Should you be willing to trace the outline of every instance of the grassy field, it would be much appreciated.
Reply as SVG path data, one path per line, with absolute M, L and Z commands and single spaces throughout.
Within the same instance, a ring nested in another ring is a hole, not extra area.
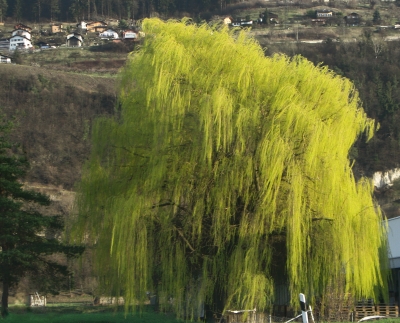
M 70 72 L 89 75 L 99 76 L 114 77 L 118 71 L 125 63 L 128 54 L 125 52 L 100 52 L 92 51 L 87 48 L 57 48 L 28 53 L 24 53 L 20 55 L 19 64 L 66 72 Z
M 85 306 L 65 307 L 61 306 L 41 308 L 35 308 L 17 307 L 15 306 L 10 308 L 10 314 L 4 323 L 19 323 L 23 322 L 42 323 L 161 323 L 182 323 L 186 321 L 178 320 L 171 314 L 165 314 L 156 312 L 151 308 L 145 308 L 140 312 L 125 314 L 122 308 L 117 309 L 113 307 L 93 307 Z M 380 320 L 383 323 L 400 323 L 400 318 Z M 214 322 L 212 319 L 210 322 Z
M 183 321 L 176 320 L 173 315 L 154 312 L 151 308 L 145 308 L 140 312 L 125 315 L 123 309 L 118 309 L 111 307 L 57 307 L 35 308 L 17 307 L 15 306 L 10 308 L 10 314 L 4 322 L 11 323 L 31 322 L 34 323 L 156 323 L 160 322 L 167 323 L 178 323 Z

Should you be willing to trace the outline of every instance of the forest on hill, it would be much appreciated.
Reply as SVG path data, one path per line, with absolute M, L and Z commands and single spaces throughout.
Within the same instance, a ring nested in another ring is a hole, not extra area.
M 210 11 L 223 8 L 229 3 L 240 2 L 236 0 L 132 0 L 0 0 L 0 21 L 8 17 L 12 18 L 19 21 L 26 21 L 39 22 L 43 20 L 68 21 L 74 21 L 82 19 L 98 19 L 102 17 L 114 17 L 120 19 L 137 19 L 149 16 L 154 12 L 164 15 L 171 14 L 175 12 L 185 12 L 191 14 L 195 14 L 202 11 Z

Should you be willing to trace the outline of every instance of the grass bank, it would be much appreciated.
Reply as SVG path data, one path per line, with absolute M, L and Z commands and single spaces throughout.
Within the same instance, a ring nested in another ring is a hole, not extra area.
M 6 320 L 0 320 L 6 323 L 19 323 L 23 322 L 40 323 L 157 323 L 161 322 L 166 323 L 180 323 L 181 321 L 175 319 L 173 315 L 160 313 L 156 312 L 151 309 L 146 308 L 142 311 L 125 315 L 123 309 L 118 309 L 111 307 L 57 307 L 35 308 L 15 307 L 10 307 L 10 314 Z

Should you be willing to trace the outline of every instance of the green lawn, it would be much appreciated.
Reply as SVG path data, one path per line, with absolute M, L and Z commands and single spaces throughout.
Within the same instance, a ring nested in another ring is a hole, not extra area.
M 6 323 L 23 323 L 27 322 L 38 323 L 157 323 L 161 322 L 166 323 L 178 323 L 183 321 L 176 320 L 173 315 L 158 313 L 146 309 L 140 312 L 125 315 L 123 310 L 116 311 L 114 308 L 105 308 L 101 307 L 97 308 L 89 307 L 85 308 L 81 307 L 77 309 L 71 308 L 54 308 L 50 307 L 44 308 L 34 308 L 28 311 L 24 308 L 20 308 L 10 307 L 10 314 L 6 320 L 0 320 Z

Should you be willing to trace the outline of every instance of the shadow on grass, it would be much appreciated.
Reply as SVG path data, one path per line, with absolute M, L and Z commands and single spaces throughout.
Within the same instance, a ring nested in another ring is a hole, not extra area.
M 125 314 L 123 307 L 91 306 L 63 306 L 37 307 L 36 308 L 20 306 L 13 306 L 10 310 L 10 314 L 4 323 L 19 323 L 23 322 L 40 323 L 157 323 L 161 322 L 166 323 L 178 323 L 183 321 L 176 320 L 173 315 L 169 314 L 158 313 L 151 307 L 145 307 L 132 313 Z

